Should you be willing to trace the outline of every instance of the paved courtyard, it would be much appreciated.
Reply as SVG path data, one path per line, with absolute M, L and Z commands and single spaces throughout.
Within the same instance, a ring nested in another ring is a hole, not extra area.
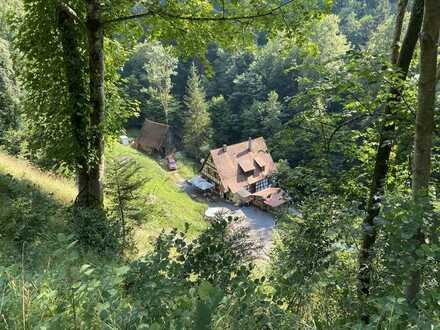
M 266 257 L 273 244 L 273 229 L 275 225 L 275 222 L 272 215 L 257 208 L 252 206 L 238 207 L 226 202 L 210 202 L 207 210 L 205 214 L 208 217 L 213 217 L 217 213 L 235 216 L 243 219 L 243 225 L 249 227 L 250 231 L 249 233 L 251 237 L 256 243 L 262 247 L 258 254 L 259 257 Z

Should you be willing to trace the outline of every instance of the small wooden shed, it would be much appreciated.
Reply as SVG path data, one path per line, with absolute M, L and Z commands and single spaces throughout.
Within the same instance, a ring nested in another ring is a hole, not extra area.
M 146 119 L 143 125 L 138 137 L 134 141 L 134 147 L 139 150 L 146 152 L 157 152 L 165 156 L 170 146 L 170 129 L 169 125 L 164 124 L 156 122 Z

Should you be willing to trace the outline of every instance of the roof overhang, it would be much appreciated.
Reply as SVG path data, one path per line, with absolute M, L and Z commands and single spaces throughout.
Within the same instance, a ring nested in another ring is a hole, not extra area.
M 209 190 L 213 188 L 215 186 L 213 183 L 209 182 L 200 176 L 196 176 L 191 179 L 190 183 L 197 188 L 203 191 Z

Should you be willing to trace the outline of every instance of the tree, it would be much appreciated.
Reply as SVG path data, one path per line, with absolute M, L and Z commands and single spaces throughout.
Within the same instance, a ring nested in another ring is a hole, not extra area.
M 369 0 L 360 2 L 356 0 L 336 0 L 333 4 L 332 12 L 338 15 L 341 19 L 341 30 L 347 37 L 353 46 L 357 49 L 361 48 L 366 42 L 370 31 L 374 28 L 389 15 L 392 4 L 390 5 L 391 1 L 387 1 Z
M 274 91 L 269 93 L 267 101 L 264 104 L 263 134 L 269 137 L 273 136 L 279 131 L 281 127 L 281 123 L 280 119 L 281 115 L 282 107 L 280 103 L 278 94 Z
M 110 162 L 109 170 L 106 180 L 106 190 L 108 198 L 108 210 L 109 218 L 113 225 L 116 237 L 118 241 L 119 252 L 122 256 L 125 250 L 134 248 L 132 233 L 134 226 L 140 223 L 146 216 L 143 206 L 144 201 L 140 197 L 140 190 L 148 179 L 144 178 L 139 175 L 140 167 L 135 161 L 129 158 L 124 158 L 120 159 L 115 159 Z
M 210 147 L 211 135 L 211 121 L 208 109 L 208 105 L 205 99 L 205 93 L 202 86 L 200 77 L 194 64 L 193 63 L 188 80 L 187 87 L 187 94 L 185 97 L 185 104 L 188 109 L 188 113 L 185 121 L 184 132 L 184 144 L 186 152 L 195 159 L 201 159 L 208 151 Z
M 146 75 L 149 85 L 144 91 L 148 94 L 150 98 L 149 103 L 154 106 L 155 101 L 159 104 L 163 113 L 161 117 L 164 119 L 165 123 L 169 124 L 169 116 L 170 108 L 173 102 L 173 95 L 171 94 L 172 86 L 171 78 L 177 74 L 176 70 L 178 63 L 178 59 L 172 55 L 171 47 L 164 47 L 160 42 L 153 42 L 144 48 L 146 62 L 143 67 L 146 73 Z
M 256 50 L 255 58 L 251 64 L 249 69 L 259 74 L 268 92 L 270 91 L 274 91 L 282 98 L 295 94 L 297 90 L 296 72 L 293 70 L 288 70 L 297 64 L 297 53 L 298 49 L 294 45 L 292 41 L 285 33 L 281 32 L 272 38 L 263 46 Z
M 104 47 L 104 40 L 100 41 L 101 31 L 97 27 L 96 7 L 96 2 L 87 7 L 83 1 L 72 1 L 67 4 L 55 1 L 26 0 L 24 4 L 24 12 L 17 39 L 17 45 L 23 54 L 23 67 L 21 78 L 26 91 L 24 103 L 24 116 L 29 129 L 27 133 L 33 150 L 43 150 L 50 158 L 55 160 L 57 167 L 64 167 L 77 174 L 78 192 L 77 205 L 101 208 L 103 203 L 102 188 L 104 137 L 118 134 L 126 117 L 131 116 L 134 111 L 130 105 L 122 101 L 121 92 L 116 86 L 120 81 L 117 71 L 123 60 L 121 47 L 115 40 L 106 39 L 105 43 L 108 50 L 106 77 L 104 81 L 103 64 L 96 68 L 96 63 L 104 60 L 100 47 Z M 103 105 L 104 83 L 106 87 L 107 109 Z M 87 35 L 85 26 L 92 31 Z
M 415 214 L 414 218 L 416 222 L 417 230 L 414 243 L 415 256 L 417 256 L 417 251 L 425 242 L 424 221 L 430 208 L 429 186 L 431 171 L 432 144 L 434 124 L 434 113 L 437 78 L 437 67 L 438 45 L 440 25 L 440 2 L 435 0 L 425 0 L 424 9 L 423 24 L 420 39 L 421 54 L 420 55 L 420 75 L 418 95 L 418 105 L 416 117 L 416 128 L 414 140 L 414 158 L 412 176 L 412 198 L 415 209 Z M 406 295 L 409 304 L 415 305 L 422 281 L 422 272 L 420 264 L 416 263 L 412 272 L 408 285 Z
M 340 20 L 336 15 L 328 15 L 316 23 L 312 29 L 310 39 L 316 46 L 316 50 L 314 51 L 306 62 L 320 63 L 323 64 L 329 63 L 330 65 L 335 66 L 335 59 L 346 53 L 350 48 L 347 38 L 341 33 L 339 28 Z
M 389 165 L 389 159 L 393 144 L 393 135 L 395 128 L 393 121 L 394 112 L 400 101 L 401 88 L 392 86 L 390 89 L 390 96 L 388 99 L 383 111 L 383 125 L 381 129 L 378 146 L 375 159 L 375 165 L 368 199 L 367 210 L 367 215 L 364 220 L 363 225 L 363 235 L 359 257 L 359 293 L 361 297 L 368 297 L 370 293 L 371 278 L 372 270 L 373 247 L 377 237 L 377 230 L 375 220 L 379 213 Z M 416 0 L 414 3 L 408 28 L 398 56 L 396 56 L 394 44 L 391 54 L 391 64 L 395 66 L 400 79 L 405 81 L 417 42 L 423 15 L 423 0 Z M 403 22 L 403 17 L 397 17 L 396 20 L 395 35 L 392 41 L 397 42 L 400 38 L 401 25 Z M 405 14 L 404 10 L 400 11 L 401 16 Z M 368 319 L 367 314 L 364 318 Z
M 17 15 L 21 14 L 22 8 L 22 0 L 4 0 L 0 9 L 0 38 L 10 41 L 12 41 L 15 34 L 14 32 L 13 25 L 9 23 L 13 17 Z
M 252 106 L 244 110 L 241 116 L 243 130 L 242 134 L 242 138 L 263 136 L 267 139 L 272 138 L 281 128 L 281 116 L 282 106 L 279 100 L 278 94 L 274 91 L 271 91 L 268 95 L 266 101 L 255 101 Z
M 316 17 L 316 13 L 322 10 L 319 1 L 310 1 L 309 6 L 300 5 L 293 1 L 265 1 L 256 7 L 253 1 L 238 4 L 234 2 L 222 3 L 220 7 L 216 1 L 183 3 L 179 2 L 141 1 L 135 13 L 131 12 L 133 3 L 127 0 L 109 1 L 87 0 L 87 2 L 73 0 L 65 3 L 52 0 L 25 0 L 25 12 L 20 35 L 20 47 L 25 55 L 27 65 L 25 77 L 26 83 L 33 92 L 27 101 L 46 111 L 31 114 L 37 120 L 33 123 L 35 134 L 40 127 L 45 131 L 35 140 L 56 152 L 51 154 L 75 170 L 83 169 L 84 173 L 78 176 L 79 204 L 87 207 L 102 208 L 103 204 L 102 178 L 103 170 L 104 137 L 109 133 L 104 130 L 106 118 L 114 119 L 118 116 L 108 116 L 106 109 L 105 76 L 105 60 L 104 56 L 105 34 L 114 39 L 117 23 L 126 22 L 128 27 L 133 28 L 130 22 L 135 19 L 141 19 L 152 38 L 175 42 L 182 50 L 203 56 L 204 50 L 214 35 L 221 43 L 230 44 L 230 37 L 240 31 L 244 41 L 250 42 L 254 35 L 249 22 L 258 21 L 257 28 L 267 24 L 272 27 L 289 24 L 292 30 L 301 30 L 303 19 Z M 77 53 L 81 55 L 76 65 L 77 82 L 87 82 L 87 104 L 74 104 L 75 97 L 69 93 L 73 91 L 62 65 L 73 61 L 62 54 L 56 20 L 63 11 L 75 25 L 69 23 L 75 34 Z M 79 143 L 75 132 L 86 138 L 88 143 Z M 78 163 L 78 158 L 87 158 L 87 166 Z M 289 8 L 289 14 L 284 13 Z M 81 127 L 74 127 L 79 123 Z
M 4 136 L 9 129 L 16 129 L 18 125 L 18 119 L 17 108 L 18 102 L 17 98 L 18 90 L 15 80 L 15 74 L 12 63 L 11 55 L 9 49 L 9 42 L 1 38 L 0 39 L 0 141 L 3 142 Z
M 230 138 L 228 134 L 229 130 L 229 121 L 226 119 L 230 112 L 229 107 L 223 95 L 211 98 L 209 105 L 209 110 L 212 123 L 213 131 L 213 145 L 222 145 L 228 143 Z

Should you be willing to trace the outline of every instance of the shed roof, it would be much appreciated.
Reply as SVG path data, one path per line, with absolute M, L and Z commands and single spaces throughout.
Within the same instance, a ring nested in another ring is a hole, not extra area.
M 169 131 L 169 127 L 168 125 L 156 122 L 146 119 L 141 130 L 139 136 L 135 140 L 135 146 L 139 149 L 145 150 L 152 149 L 159 151 L 164 146 L 166 142 L 166 138 Z
M 252 195 L 256 197 L 263 199 L 265 204 L 271 207 L 275 208 L 287 202 L 287 199 L 285 198 L 283 190 L 279 188 L 275 188 L 271 187 L 257 192 Z

